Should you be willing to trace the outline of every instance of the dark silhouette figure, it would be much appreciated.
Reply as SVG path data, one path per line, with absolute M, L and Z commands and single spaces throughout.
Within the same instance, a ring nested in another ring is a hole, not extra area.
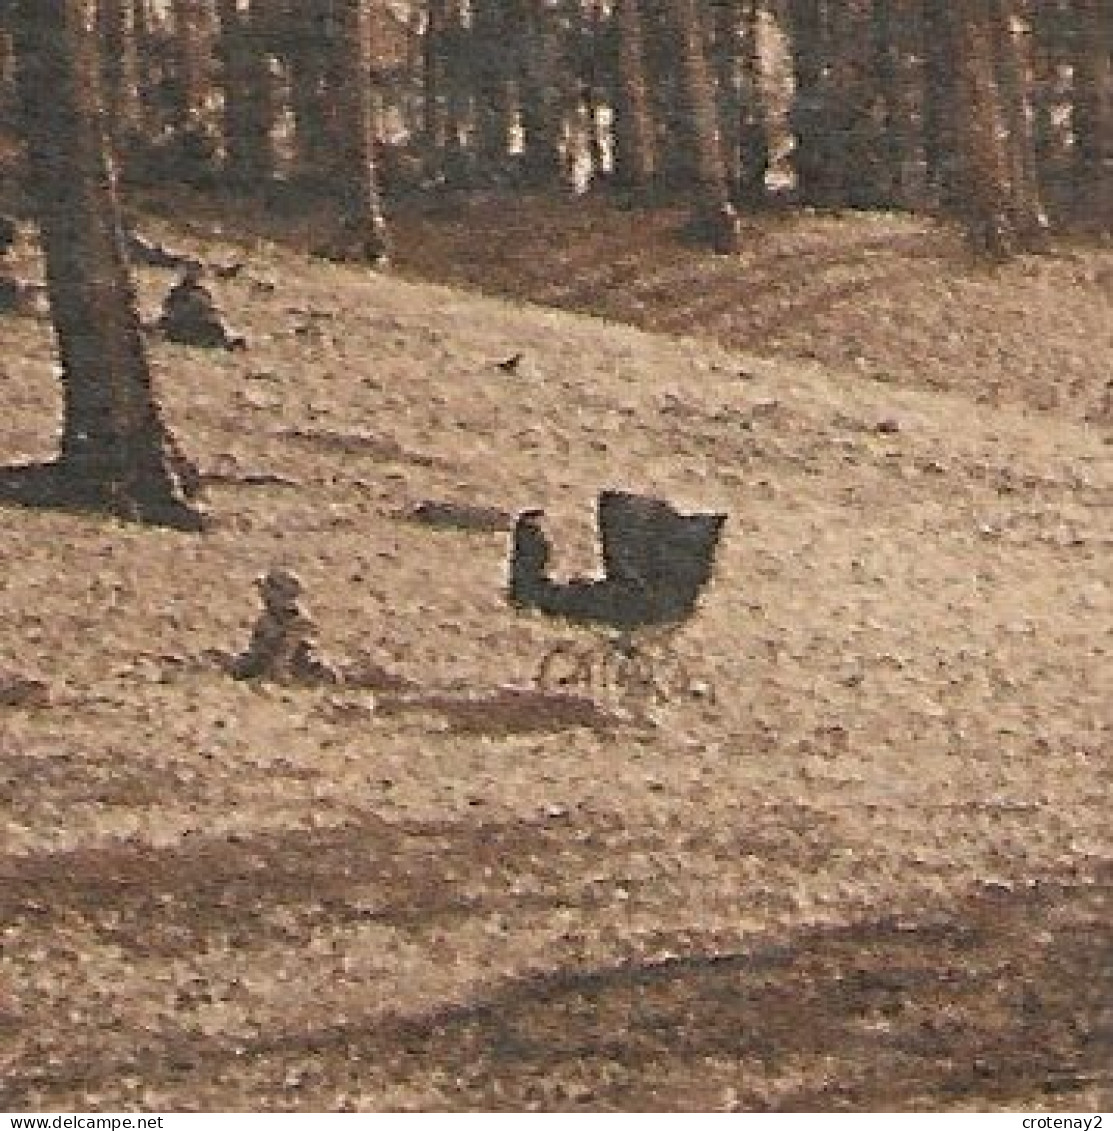
M 168 340 L 181 344 L 206 348 L 242 349 L 247 347 L 243 337 L 231 334 L 224 324 L 211 292 L 201 281 L 202 268 L 192 263 L 186 266 L 182 276 L 165 298 L 158 326 Z
M 245 651 L 232 659 L 229 669 L 234 678 L 242 680 L 267 679 L 280 683 L 308 686 L 337 685 L 339 678 L 329 665 L 318 657 L 315 640 L 316 624 L 300 603 L 302 584 L 296 575 L 284 569 L 273 569 L 255 581 L 264 606 L 253 629 L 250 643 Z
M 0 273 L 0 313 L 13 313 L 19 311 L 23 302 L 24 292 L 21 281 L 5 273 Z M 0 261 L 6 257 L 16 242 L 18 230 L 14 221 L 0 213 Z
M 18 229 L 16 223 L 7 216 L 0 214 L 0 258 L 5 257 L 14 245 L 18 236 Z
M 675 628 L 693 616 L 701 592 L 711 579 L 716 552 L 727 515 L 718 513 L 683 514 L 662 499 L 605 489 L 598 497 L 597 515 L 604 570 L 603 577 L 555 581 L 548 573 L 552 546 L 540 524 L 541 510 L 522 511 L 515 524 L 509 574 L 509 600 L 515 605 L 575 623 L 611 629 L 611 652 L 631 660 L 641 656 L 635 640 L 647 630 Z M 592 660 L 581 653 L 576 658 L 574 678 L 590 681 Z M 544 660 L 538 680 L 543 680 L 557 655 L 575 651 L 560 645 Z

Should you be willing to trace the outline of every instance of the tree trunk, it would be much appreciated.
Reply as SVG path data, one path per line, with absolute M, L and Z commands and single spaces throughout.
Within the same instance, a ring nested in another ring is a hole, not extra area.
M 471 119 L 470 107 L 473 83 L 470 29 L 465 26 L 460 0 L 445 0 L 444 19 L 440 56 L 442 69 L 444 94 L 444 145 L 440 155 L 441 169 L 446 183 L 454 187 L 463 187 L 472 183 L 473 152 L 470 146 L 469 134 Z
M 659 191 L 667 191 L 671 198 L 691 184 L 694 159 L 688 150 L 689 136 L 682 82 L 677 61 L 677 37 L 671 0 L 637 0 L 644 53 L 644 63 L 656 160 L 655 183 Z
M 906 0 L 891 4 L 885 0 L 873 0 L 871 16 L 872 56 L 879 107 L 879 149 L 875 165 L 878 194 L 881 200 L 888 205 L 907 201 L 905 179 L 912 165 L 911 138 L 905 70 L 906 46 L 902 33 L 906 26 Z
M 1074 33 L 1072 99 L 1072 121 L 1076 179 L 1082 192 L 1108 191 L 1113 181 L 1113 82 L 1113 2 L 1109 0 L 1074 0 Z
M 50 305 L 62 368 L 64 416 L 59 469 L 80 489 L 84 501 L 126 517 L 198 528 L 199 517 L 184 501 L 182 475 L 196 476 L 177 451 L 155 402 L 123 245 L 115 189 L 99 117 L 96 50 L 84 0 L 16 0 L 12 16 L 19 92 L 22 104 L 29 173 L 41 235 Z
M 13 68 L 13 54 L 10 35 L 4 25 L 4 13 L 3 0 L 0 0 L 0 88 L 5 90 L 9 88 L 12 82 Z M 3 108 L 3 113 L 0 122 L 4 127 L 8 127 L 10 120 L 9 106 L 3 105 L 7 98 L 0 98 L 0 104 Z
M 795 145 L 793 162 L 799 198 L 805 203 L 824 204 L 830 196 L 829 148 L 831 139 L 828 108 L 823 81 L 824 55 L 824 26 L 822 0 L 789 0 L 792 56 L 795 88 L 791 116 Z
M 962 190 L 958 181 L 958 118 L 960 111 L 956 81 L 955 61 L 950 52 L 955 38 L 954 25 L 956 17 L 949 7 L 934 0 L 922 0 L 920 25 L 924 60 L 923 71 L 923 144 L 928 183 L 934 189 L 940 204 L 945 208 L 954 207 Z
M 1045 192 L 1053 193 L 1060 203 L 1063 199 L 1063 189 L 1074 181 L 1073 159 L 1070 131 L 1064 128 L 1062 113 L 1064 106 L 1064 77 L 1069 68 L 1073 52 L 1073 37 L 1065 34 L 1071 30 L 1071 0 L 1043 0 L 1030 4 L 1028 16 L 1032 32 L 1031 58 L 1032 64 L 1035 148 L 1039 180 Z
M 766 197 L 766 178 L 770 161 L 769 124 L 762 79 L 759 33 L 761 8 L 759 0 L 744 0 L 741 24 L 740 73 L 740 116 L 738 125 L 739 147 L 739 197 L 745 203 L 751 205 L 763 203 Z
M 584 49 L 582 58 L 583 76 L 581 99 L 587 134 L 586 140 L 592 180 L 603 179 L 607 170 L 607 157 L 604 142 L 601 111 L 607 95 L 614 85 L 605 60 L 604 41 L 606 33 L 607 19 L 598 0 L 586 0 Z
M 991 0 L 954 0 L 952 47 L 957 93 L 957 147 L 960 165 L 961 191 L 959 205 L 969 241 L 975 254 L 1002 259 L 1015 250 L 1011 203 L 1009 162 L 1005 148 L 998 92 L 994 77 L 994 42 Z
M 844 0 L 842 4 L 829 6 L 827 46 L 829 81 L 825 99 L 826 119 L 823 149 L 830 203 L 838 206 L 875 207 L 882 202 L 884 193 L 879 182 L 883 179 L 880 167 L 883 141 L 874 112 L 877 89 L 876 59 L 871 54 L 873 35 L 871 0 Z
M 706 0 L 705 8 L 711 32 L 710 38 L 709 59 L 714 79 L 719 137 L 731 198 L 736 201 L 740 197 L 743 99 L 741 80 L 741 46 L 742 0 Z
M 658 158 L 653 108 L 648 88 L 642 16 L 639 0 L 615 0 L 614 19 L 616 29 L 619 82 L 619 93 L 615 123 L 615 171 L 618 182 L 638 193 L 650 192 L 658 174 Z
M 203 119 L 208 96 L 208 60 L 205 30 L 205 0 L 172 0 L 178 73 L 178 83 L 182 124 L 192 124 Z
M 705 40 L 698 0 L 671 0 L 671 13 L 678 36 L 679 69 L 683 94 L 684 120 L 688 148 L 693 160 L 692 187 L 696 205 L 695 223 L 706 232 L 714 249 L 725 254 L 737 250 L 739 233 L 736 214 L 730 200 L 728 179 L 719 136 L 714 88 L 705 49 Z
M 272 137 L 274 114 L 273 92 L 268 62 L 255 31 L 259 4 L 245 12 L 239 12 L 236 0 L 219 0 L 224 116 L 225 171 L 231 180 L 246 184 L 257 184 L 273 176 L 276 161 Z
M 535 0 L 514 0 L 512 7 L 516 40 L 520 43 L 518 71 L 519 97 L 524 137 L 524 156 L 527 180 L 532 184 L 552 184 L 558 180 L 561 172 L 563 123 L 561 111 L 560 66 L 557 31 L 547 10 Z
M 150 0 L 131 0 L 131 19 L 133 39 L 136 45 L 138 80 L 145 140 L 150 141 L 150 128 L 160 121 L 158 87 L 160 78 L 155 62 L 153 19 L 150 7 Z
M 132 0 L 97 0 L 97 18 L 101 67 L 101 85 L 108 133 L 117 156 L 124 157 L 135 139 L 142 132 L 143 112 L 140 90 L 140 67 Z
M 761 205 L 766 195 L 765 180 L 769 163 L 769 137 L 763 90 L 759 40 L 760 0 L 711 0 L 710 9 L 714 30 L 713 62 L 716 80 L 720 135 L 732 200 L 751 206 Z
M 508 156 L 514 113 L 503 0 L 472 0 L 471 54 L 476 131 L 476 156 L 485 175 L 497 175 L 504 167 Z
M 320 0 L 297 0 L 286 13 L 286 58 L 290 74 L 290 105 L 294 120 L 295 170 L 299 179 L 309 182 L 324 182 L 329 178 L 332 155 L 329 143 L 329 125 L 325 107 L 327 56 L 328 49 L 325 14 Z
M 448 23 L 446 0 L 428 0 L 426 7 L 426 20 L 422 44 L 422 123 L 423 143 L 427 156 L 439 152 L 444 148 L 446 134 L 444 110 L 442 106 L 444 66 L 442 58 L 446 27 Z
M 1028 250 L 1037 250 L 1045 246 L 1048 224 L 1039 188 L 1032 109 L 1028 91 L 1029 62 L 1024 33 L 1020 29 L 1014 0 L 990 0 L 990 14 L 994 39 L 994 60 L 1003 116 L 1008 132 L 1007 150 L 1010 181 L 1010 209 L 1013 231 Z
M 384 265 L 388 258 L 387 228 L 382 211 L 375 160 L 374 102 L 371 81 L 370 0 L 338 0 L 338 36 L 336 62 L 338 85 L 335 91 L 339 145 L 338 166 L 342 205 L 342 219 L 340 236 L 332 257 Z

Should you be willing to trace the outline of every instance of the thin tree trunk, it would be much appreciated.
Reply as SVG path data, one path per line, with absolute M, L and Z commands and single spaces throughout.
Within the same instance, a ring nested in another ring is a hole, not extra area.
M 861 0 L 844 0 L 840 3 L 826 5 L 824 42 L 825 82 L 821 82 L 825 119 L 820 143 L 824 170 L 824 194 L 821 202 L 838 208 L 852 204 L 851 193 L 855 186 L 863 186 L 868 182 L 869 172 L 862 168 L 862 150 L 857 133 L 863 123 L 861 79 L 858 52 L 863 44 L 858 32 Z
M 871 16 L 872 52 L 877 93 L 880 101 L 879 144 L 876 166 L 879 196 L 885 203 L 892 204 L 905 200 L 905 177 L 912 163 L 907 94 L 904 70 L 905 53 L 902 32 L 905 26 L 907 1 L 873 0 Z
M 1072 127 L 1077 180 L 1084 191 L 1093 191 L 1094 185 L 1109 186 L 1113 180 L 1113 171 L 1109 167 L 1113 160 L 1113 0 L 1074 0 L 1073 90 Z
M 743 99 L 741 79 L 741 44 L 742 0 L 709 0 L 705 6 L 711 31 L 710 62 L 713 73 L 718 121 L 718 129 L 729 189 L 733 201 L 739 199 L 741 182 Z
M 140 92 L 140 69 L 132 0 L 97 0 L 97 14 L 101 67 L 101 86 L 109 135 L 115 152 L 119 156 L 124 156 L 135 138 L 142 131 L 143 110 Z
M 671 0 L 671 12 L 678 35 L 679 70 L 682 83 L 686 130 L 694 164 L 692 188 L 696 203 L 696 222 L 705 227 L 715 251 L 727 253 L 737 250 L 739 232 L 736 214 L 730 200 L 729 186 L 719 135 L 713 83 L 705 49 L 705 38 L 697 0 Z
M 759 0 L 744 0 L 741 24 L 740 75 L 741 89 L 739 131 L 739 194 L 742 201 L 749 205 L 762 204 L 766 197 L 766 178 L 770 161 L 769 125 L 763 85 L 759 38 L 761 9 Z
M 239 12 L 236 0 L 219 0 L 220 38 L 224 108 L 224 136 L 226 171 L 231 179 L 247 184 L 256 184 L 272 176 L 276 162 L 272 136 L 274 113 L 273 94 L 267 56 L 263 53 L 258 36 L 254 34 L 254 26 L 258 18 L 258 0 L 249 11 Z
M 340 145 L 338 173 L 341 187 L 342 209 L 341 232 L 333 257 L 383 265 L 388 259 L 387 229 L 382 209 L 375 160 L 374 102 L 371 81 L 370 0 L 338 0 L 338 36 L 336 63 L 338 83 L 336 88 L 338 139 Z
M 1004 121 L 1008 131 L 1008 152 L 1010 183 L 1010 210 L 1014 232 L 1029 251 L 1042 248 L 1046 242 L 1048 223 L 1041 197 L 1038 177 L 1032 111 L 1028 91 L 1029 66 L 1024 34 L 1020 29 L 1014 0 L 990 0 L 990 14 L 994 38 L 994 59 Z
M 504 4 L 504 0 L 472 0 L 472 38 L 473 88 L 476 128 L 476 154 L 485 175 L 496 175 L 503 170 L 509 153 L 510 137 L 514 116 Z
M 150 0 L 131 0 L 132 24 L 133 37 L 136 45 L 139 90 L 145 139 L 150 141 L 149 130 L 153 124 L 160 122 L 159 101 L 157 88 L 159 78 L 155 62 L 153 19 L 150 7 Z
M 208 95 L 208 60 L 205 36 L 205 0 L 172 0 L 175 40 L 177 52 L 178 80 L 181 99 L 181 112 L 184 123 L 193 123 L 203 117 Z
M 0 3 L 0 85 L 7 88 L 12 81 L 13 67 L 13 55 L 10 35 L 5 28 L 3 23 L 4 9 Z
M 752 206 L 761 204 L 765 197 L 765 180 L 769 162 L 769 141 L 763 90 L 759 42 L 760 0 L 712 0 L 710 10 L 714 25 L 713 55 L 722 146 L 732 200 Z
M 84 0 L 16 0 L 12 19 L 29 170 L 44 254 L 48 292 L 62 369 L 64 415 L 59 466 L 70 480 L 80 485 L 85 501 L 127 517 L 197 527 L 200 518 L 184 502 L 181 474 L 195 474 L 177 451 L 155 401 L 122 241 L 115 187 L 99 120 L 97 58 Z
M 693 158 L 686 148 L 688 135 L 682 87 L 677 62 L 677 40 L 670 0 L 637 0 L 644 56 L 644 70 L 650 109 L 649 119 L 653 132 L 656 164 L 655 183 L 659 190 L 668 190 L 670 197 L 690 184 Z
M 608 170 L 607 133 L 603 123 L 603 107 L 613 103 L 613 92 L 617 84 L 613 68 L 608 60 L 605 46 L 610 27 L 610 15 L 599 0 L 589 0 L 589 32 L 585 102 L 589 128 L 588 145 L 594 178 L 601 180 L 614 170 Z
M 955 36 L 954 25 L 957 17 L 950 7 L 935 0 L 922 0 L 920 25 L 923 43 L 923 143 L 928 182 L 933 187 L 942 206 L 947 209 L 956 204 L 961 193 L 961 186 L 958 182 L 958 119 L 960 112 L 956 79 L 955 61 L 951 53 Z
M 560 177 L 563 122 L 561 113 L 560 70 L 555 32 L 546 9 L 535 0 L 515 0 L 511 8 L 516 39 L 520 43 L 518 73 L 519 93 L 524 139 L 524 153 L 527 180 L 532 184 L 552 184 Z
M 427 155 L 441 151 L 445 143 L 445 124 L 443 108 L 441 104 L 444 69 L 442 55 L 444 35 L 447 24 L 446 0 L 428 0 L 426 8 L 426 21 L 422 44 L 422 72 L 423 142 Z
M 615 162 L 616 180 L 639 193 L 649 192 L 658 176 L 659 168 L 653 107 L 647 83 L 647 69 L 641 7 L 638 0 L 616 0 L 614 14 L 618 43 L 619 94 L 615 123 Z
M 826 102 L 827 116 L 824 152 L 830 185 L 831 203 L 853 207 L 875 207 L 884 200 L 883 175 L 880 170 L 883 154 L 883 140 L 873 111 L 878 93 L 872 14 L 873 0 L 845 0 L 840 5 L 828 5 L 828 32 L 829 82 Z
M 795 138 L 794 167 L 799 198 L 806 203 L 821 204 L 826 202 L 830 194 L 829 184 L 828 151 L 830 145 L 829 112 L 823 83 L 824 51 L 824 20 L 821 0 L 789 0 L 792 52 L 795 87 L 791 118 Z
M 444 121 L 445 139 L 441 160 L 445 182 L 460 188 L 471 183 L 473 158 L 469 137 L 471 96 L 474 80 L 471 53 L 470 29 L 465 26 L 460 0 L 446 0 L 443 50 L 441 54 L 445 95 Z
M 287 61 L 290 73 L 290 100 L 295 130 L 295 150 L 294 165 L 298 177 L 307 181 L 323 181 L 328 178 L 331 155 L 325 101 L 327 58 L 327 43 L 325 33 L 325 15 L 321 0 L 298 0 L 288 11 Z
M 1067 167 L 1072 156 L 1068 149 L 1068 135 L 1059 122 L 1061 76 L 1068 63 L 1071 52 L 1065 44 L 1063 30 L 1070 22 L 1070 14 L 1063 6 L 1065 0 L 1041 0 L 1030 5 L 1029 16 L 1032 33 L 1031 53 L 1034 91 L 1033 96 L 1035 148 L 1039 179 L 1044 191 L 1052 191 L 1061 199 L 1061 182 L 1069 177 Z
M 994 78 L 994 42 L 991 0 L 955 0 L 952 46 L 958 96 L 957 137 L 962 189 L 960 206 L 969 241 L 976 254 L 1001 259 L 1015 250 L 1009 163 L 1005 148 L 998 92 Z

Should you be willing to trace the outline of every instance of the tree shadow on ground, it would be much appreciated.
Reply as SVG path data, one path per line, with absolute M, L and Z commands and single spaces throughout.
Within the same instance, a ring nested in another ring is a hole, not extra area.
M 775 1111 L 938 1110 L 971 1104 L 1070 1103 L 1069 1096 L 1107 1090 L 1113 1041 L 1108 1008 L 1113 982 L 1108 926 L 1109 873 L 1094 884 L 1069 880 L 981 888 L 954 905 L 906 917 L 891 914 L 836 927 L 804 927 L 784 941 L 742 953 L 696 954 L 525 977 L 483 1002 L 446 1009 L 428 1018 L 318 1036 L 370 1057 L 390 1055 L 399 1076 L 441 1071 L 462 1081 L 459 1108 L 541 1106 L 545 1110 L 705 1110 L 726 1107 Z
M 946 1110 L 954 1107 L 1087 1103 L 1108 1093 L 1112 1058 L 1110 913 L 1113 873 L 1097 861 L 1091 871 L 974 886 L 954 899 L 930 900 L 900 912 L 882 907 L 841 925 L 807 924 L 744 944 L 672 928 L 641 939 L 640 953 L 601 964 L 577 962 L 575 943 L 547 958 L 545 972 L 508 971 L 469 1000 L 452 999 L 419 1014 L 353 1011 L 331 1024 L 268 1025 L 253 1036 L 195 1029 L 175 1017 L 151 1025 L 126 1053 L 96 1047 L 47 1069 L 31 1049 L 8 1069 L 11 1095 L 70 1097 L 82 1086 L 103 1096 L 126 1073 L 174 1096 L 205 1094 L 273 1109 L 325 1110 L 354 1089 L 364 1097 L 409 1095 L 451 1110 Z M 622 813 L 591 812 L 551 820 L 393 823 L 374 817 L 342 827 L 224 839 L 198 836 L 171 848 L 118 844 L 14 859 L 1 869 L 0 908 L 7 922 L 85 922 L 107 942 L 143 960 L 188 958 L 228 945 L 260 956 L 371 925 L 403 932 L 454 932 L 497 915 L 513 920 L 610 905 L 618 886 L 567 879 L 592 873 L 601 841 L 628 831 Z M 814 826 L 815 813 L 801 808 L 752 821 L 731 850 L 765 857 L 801 849 L 785 833 Z M 669 844 L 668 832 L 647 830 L 645 836 L 619 843 L 609 869 L 617 877 Z M 306 1087 L 293 1091 L 281 1082 L 308 1070 Z M 26 764 L 27 783 L 38 780 L 42 767 Z M 229 989 L 246 1008 L 252 995 Z

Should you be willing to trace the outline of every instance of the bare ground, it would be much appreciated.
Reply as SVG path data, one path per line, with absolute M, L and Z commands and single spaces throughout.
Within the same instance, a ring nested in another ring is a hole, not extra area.
M 631 240 L 626 288 L 592 232 L 555 211 L 548 232 L 509 216 L 518 241 L 496 240 L 491 216 L 413 218 L 399 226 L 401 271 L 507 291 L 702 337 L 681 338 L 308 261 L 287 246 L 252 244 L 252 267 L 219 292 L 251 350 L 225 356 L 156 344 L 159 384 L 176 429 L 210 475 L 210 530 L 201 537 L 130 527 L 89 516 L 5 508 L 0 671 L 44 681 L 50 697 L 0 707 L 0 1109 L 1100 1109 L 1113 1099 L 1113 841 L 1108 820 L 1113 746 L 1113 450 L 1103 394 L 1111 373 L 1110 252 L 1070 248 L 990 274 L 971 274 L 945 236 L 898 218 L 783 218 L 755 227 L 753 261 L 713 261 Z M 421 498 L 549 511 L 566 572 L 591 568 L 591 499 L 609 483 L 731 513 L 718 575 L 681 647 L 717 698 L 679 698 L 643 717 L 536 703 L 519 693 L 547 645 L 570 631 L 503 605 L 505 534 L 431 529 L 403 517 Z M 367 655 L 412 685 L 408 693 L 370 693 L 245 686 L 200 661 L 206 649 L 242 647 L 255 613 L 252 577 L 275 563 L 300 572 L 329 657 Z M 6 401 L 0 444 L 9 462 L 50 456 L 58 411 L 46 324 L 23 318 L 0 321 Z M 214 257 L 235 253 L 201 219 L 162 232 Z M 151 313 L 167 276 L 144 272 L 143 306 Z M 521 350 L 513 375 L 493 363 Z

